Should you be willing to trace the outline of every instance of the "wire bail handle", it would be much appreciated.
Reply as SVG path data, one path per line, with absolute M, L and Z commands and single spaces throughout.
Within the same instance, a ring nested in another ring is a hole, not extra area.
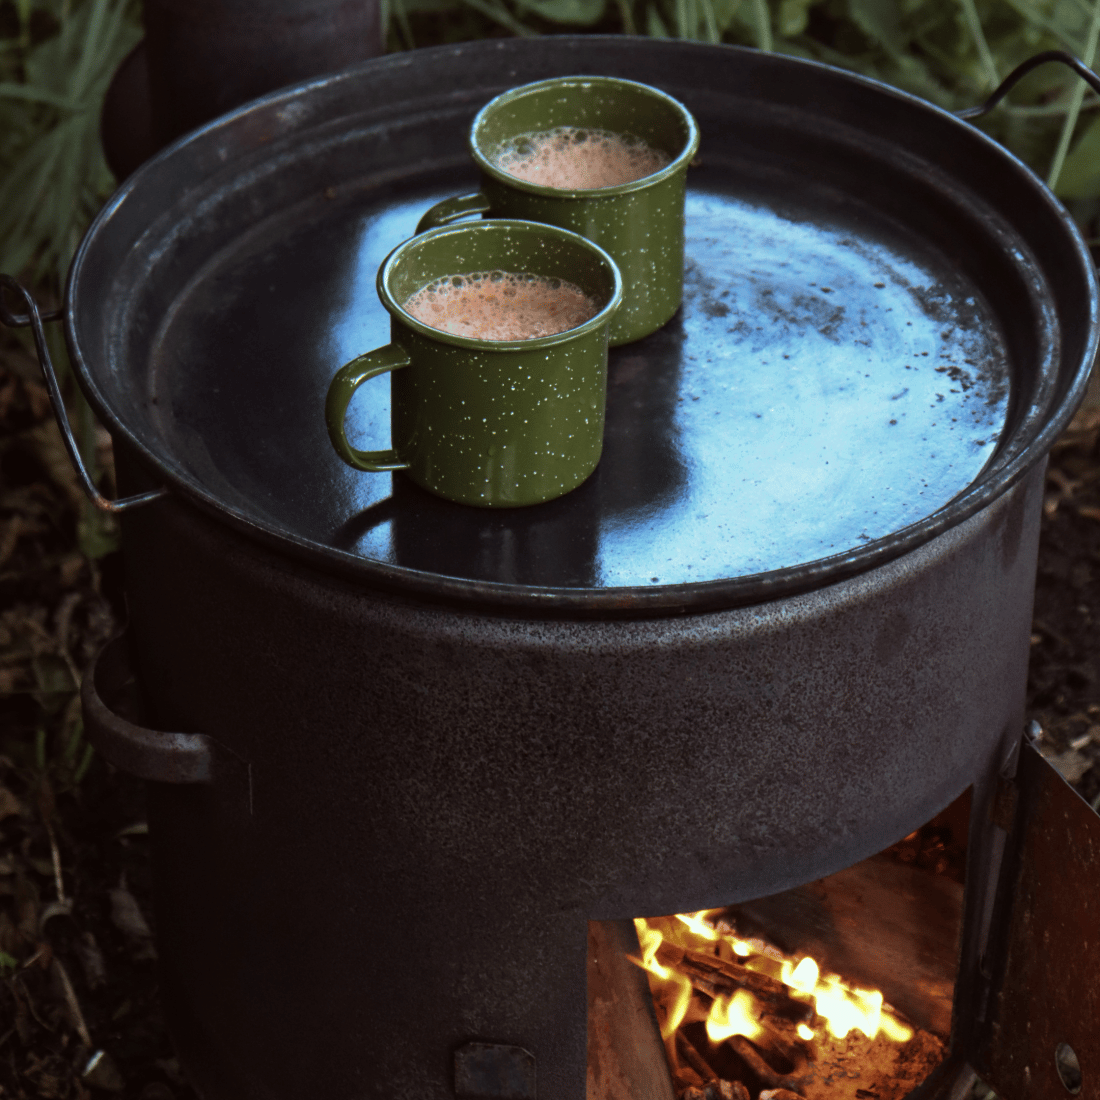
M 1093 90 L 1100 94 L 1100 77 L 1074 55 L 1062 50 L 1050 50 L 1039 53 L 1023 62 L 1008 74 L 984 104 L 954 112 L 957 118 L 968 120 L 979 117 L 987 113 L 1001 101 L 1021 79 L 1037 67 L 1048 62 L 1058 62 L 1067 66 L 1090 85 Z
M 0 273 L 0 323 L 12 328 L 31 327 L 37 354 L 52 408 L 67 452 L 84 492 L 95 507 L 103 512 L 117 514 L 168 495 L 168 490 L 163 487 L 113 501 L 106 498 L 98 491 L 85 466 L 71 428 L 56 374 L 46 343 L 43 322 L 61 320 L 64 315 L 63 309 L 41 313 L 31 293 L 13 277 Z M 22 298 L 27 311 L 23 314 L 12 312 L 4 302 L 3 290 L 8 290 Z

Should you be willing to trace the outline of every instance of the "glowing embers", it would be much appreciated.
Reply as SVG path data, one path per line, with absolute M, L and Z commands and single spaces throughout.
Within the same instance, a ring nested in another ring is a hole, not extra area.
M 676 1094 L 684 1100 L 747 1100 L 901 1100 L 945 1057 L 944 1040 L 903 1020 L 898 1012 L 886 1005 L 881 992 L 859 988 L 832 974 L 823 974 L 810 956 L 788 957 L 760 938 L 740 938 L 723 910 L 635 921 L 642 954 L 633 961 L 646 970 Z

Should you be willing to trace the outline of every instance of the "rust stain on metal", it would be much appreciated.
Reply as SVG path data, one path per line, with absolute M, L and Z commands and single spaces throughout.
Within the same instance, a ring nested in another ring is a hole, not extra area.
M 1100 938 L 1100 819 L 1030 744 L 1022 747 L 1018 776 L 1023 836 L 1012 891 L 1012 905 L 1003 983 L 995 1004 L 989 1035 L 976 1063 L 983 1077 L 1005 1100 L 1064 1100 L 1071 1094 L 1058 1075 L 1055 1053 L 1060 1044 L 1068 1044 L 1077 1056 L 1081 1073 L 1081 1096 L 1100 1096 L 1100 984 L 1096 979 L 1096 951 Z

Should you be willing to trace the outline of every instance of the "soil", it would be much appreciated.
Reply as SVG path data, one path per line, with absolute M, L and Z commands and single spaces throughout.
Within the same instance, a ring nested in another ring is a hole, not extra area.
M 76 693 L 81 671 L 124 619 L 120 552 L 111 549 L 114 532 L 85 507 L 64 453 L 35 364 L 20 341 L 5 335 L 0 341 L 0 1098 L 63 1100 L 112 1094 L 125 1100 L 189 1100 L 195 1096 L 180 1074 L 159 1008 L 142 785 L 110 767 L 83 744 Z M 1100 389 L 1095 386 L 1085 406 L 1053 450 L 1047 480 L 1028 694 L 1029 718 L 1042 724 L 1042 750 L 1093 806 L 1100 802 L 1100 665 L 1096 618 L 1100 613 Z M 108 442 L 101 432 L 98 448 L 104 491 L 112 490 Z
M 1100 804 L 1100 603 L 1100 375 L 1094 370 L 1091 389 L 1076 419 L 1053 448 L 1048 471 L 1036 589 L 1028 689 L 1028 715 L 1042 727 L 1042 751 L 1096 810 Z

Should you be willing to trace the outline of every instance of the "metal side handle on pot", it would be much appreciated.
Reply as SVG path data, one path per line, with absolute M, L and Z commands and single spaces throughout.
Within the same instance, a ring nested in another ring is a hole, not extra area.
M 115 700 L 134 679 L 128 656 L 128 639 L 125 631 L 103 647 L 86 672 L 81 685 L 81 697 L 86 735 L 90 743 L 112 764 L 131 775 L 150 781 L 178 784 L 211 782 L 214 776 L 215 746 L 214 740 L 202 733 L 177 733 L 152 730 L 136 724 L 117 712 L 106 700 Z
M 99 492 L 86 469 L 70 425 L 54 367 L 47 347 L 43 323 L 62 320 L 64 316 L 63 309 L 42 314 L 31 293 L 13 277 L 0 273 L 0 323 L 12 328 L 31 327 L 38 359 L 54 414 L 68 455 L 83 490 L 94 506 L 99 510 L 116 514 L 163 497 L 169 491 L 163 487 L 112 501 Z M 3 293 L 6 289 L 21 297 L 27 310 L 25 314 L 14 313 L 5 305 Z

